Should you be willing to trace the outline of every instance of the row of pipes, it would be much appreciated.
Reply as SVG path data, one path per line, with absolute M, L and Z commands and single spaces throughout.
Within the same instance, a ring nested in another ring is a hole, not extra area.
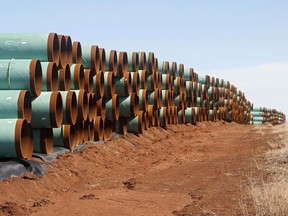
M 250 124 L 259 125 L 266 123 L 271 123 L 272 125 L 276 125 L 285 123 L 286 119 L 284 113 L 280 112 L 279 112 L 275 109 L 269 109 L 265 107 L 253 107 L 253 108 L 250 112 L 252 117 L 250 121 Z
M 52 154 L 54 146 L 64 147 L 71 150 L 82 142 L 107 140 L 111 138 L 114 133 L 124 134 L 128 132 L 140 134 L 150 127 L 165 127 L 169 124 L 178 124 L 220 120 L 233 121 L 242 124 L 258 123 L 256 113 L 252 103 L 247 100 L 244 94 L 228 81 L 206 75 L 202 76 L 198 74 L 191 68 L 184 68 L 184 65 L 166 61 L 158 61 L 153 52 L 118 52 L 114 50 L 106 50 L 95 45 L 82 46 L 80 42 L 71 40 L 70 36 L 59 35 L 55 33 L 46 34 L 0 34 L 0 131 L 0 158 L 8 157 L 31 158 L 33 153 Z M 277 123 L 282 124 L 286 119 L 284 114 L 273 110 L 273 123 L 276 124 L 276 116 L 281 119 Z

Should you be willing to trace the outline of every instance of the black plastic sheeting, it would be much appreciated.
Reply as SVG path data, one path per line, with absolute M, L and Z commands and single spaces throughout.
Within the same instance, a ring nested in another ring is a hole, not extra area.
M 45 168 L 49 167 L 50 166 L 50 162 L 54 161 L 59 155 L 65 154 L 71 151 L 67 149 L 60 147 L 54 147 L 54 153 L 50 155 L 35 153 L 34 152 L 33 157 L 37 157 L 41 159 L 43 162 L 39 162 L 31 160 L 27 160 L 14 158 L 8 159 L 1 159 L 0 162 L 0 181 L 1 181 L 8 178 L 14 177 L 18 177 L 28 172 L 32 173 L 38 177 L 40 178 L 44 176 L 45 172 Z M 80 150 L 85 148 L 86 144 L 84 143 L 74 148 L 73 152 L 74 151 Z M 96 142 L 90 142 L 88 143 L 95 144 L 104 144 L 104 141 L 100 141 Z M 117 134 L 112 137 L 112 139 L 118 139 L 119 135 Z

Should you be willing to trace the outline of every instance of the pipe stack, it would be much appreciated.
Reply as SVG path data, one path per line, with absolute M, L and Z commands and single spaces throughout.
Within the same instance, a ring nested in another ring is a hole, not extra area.
M 267 122 L 274 124 L 282 124 L 287 120 L 284 114 L 275 110 L 263 108 L 253 108 L 252 103 L 247 100 L 244 94 L 228 81 L 207 75 L 203 76 L 195 72 L 193 68 L 185 68 L 183 64 L 165 61 L 158 61 L 153 52 L 134 52 L 128 53 L 124 51 L 106 50 L 95 45 L 82 46 L 79 41 L 72 41 L 70 36 L 49 33 L 47 34 L 0 34 L 0 131 L 0 157 L 16 157 L 30 159 L 33 153 L 51 154 L 55 146 L 63 147 L 71 150 L 82 142 L 109 140 L 114 133 L 123 134 L 129 133 L 141 134 L 150 127 L 165 127 L 169 124 L 197 123 L 203 121 L 214 121 L 218 120 L 233 121 L 242 124 L 261 124 Z

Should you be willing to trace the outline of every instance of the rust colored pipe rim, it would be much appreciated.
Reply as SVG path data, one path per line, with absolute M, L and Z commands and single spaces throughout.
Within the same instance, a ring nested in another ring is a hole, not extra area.
M 90 93 L 89 95 L 88 93 L 89 103 L 88 102 L 89 106 L 88 119 L 91 123 L 95 118 L 97 113 L 97 104 L 96 95 L 94 93 Z
M 63 127 L 63 137 L 65 148 L 66 148 L 72 151 L 73 150 L 75 146 L 77 141 L 76 130 L 76 126 L 74 125 L 65 125 L 61 126 Z
M 59 63 L 58 67 L 61 68 L 62 68 L 62 66 L 66 65 L 67 59 L 67 53 L 66 40 L 64 36 L 65 35 L 58 35 L 59 47 L 59 54 L 60 52 L 59 59 Z
M 47 68 L 46 78 L 46 82 L 47 90 L 50 91 L 58 91 L 58 69 L 56 64 L 54 63 L 56 62 L 49 62 Z
M 100 70 L 105 71 L 106 69 L 106 53 L 104 48 L 99 48 L 100 62 Z
M 137 52 L 133 52 L 132 55 L 132 68 L 134 72 L 137 72 L 139 69 L 139 54 Z
M 140 52 L 139 67 L 140 70 L 146 70 L 146 53 L 144 52 Z
M 138 96 L 139 94 L 140 84 L 140 80 L 139 73 L 137 72 L 135 72 L 133 77 L 132 84 L 132 88 L 133 92 L 135 92 Z
M 83 136 L 84 142 L 87 142 L 89 139 L 89 126 L 90 122 L 87 118 L 87 120 L 83 122 L 84 127 L 83 128 Z
M 68 64 L 67 64 L 63 67 L 64 68 L 60 70 L 59 75 L 59 89 L 62 91 L 66 91 L 70 90 L 71 84 L 71 75 L 70 68 Z
M 30 77 L 30 84 L 31 94 L 37 96 L 38 96 L 41 94 L 42 88 L 42 68 L 39 60 L 35 59 L 32 59 L 30 63 L 29 69 Z
M 49 154 L 48 155 L 53 153 L 53 132 L 52 128 L 42 128 L 40 131 L 40 147 L 41 153 L 45 154 Z
M 30 91 L 25 90 L 21 90 L 19 95 L 17 104 L 18 106 L 18 118 L 22 118 L 26 119 L 29 124 L 31 121 L 32 113 L 31 100 L 31 96 L 29 92 Z
M 141 89 L 146 89 L 147 87 L 147 75 L 146 70 L 141 70 L 140 76 L 139 77 L 140 79 L 140 83 Z M 139 72 L 138 73 L 139 75 Z
M 92 45 L 91 48 L 91 55 L 90 53 L 91 59 L 90 58 L 91 64 L 91 69 L 95 70 L 97 74 L 100 70 L 100 56 L 99 49 L 97 45 Z
M 133 93 L 130 96 L 130 112 L 132 116 L 136 116 L 139 110 L 139 96 L 137 94 Z
M 148 110 L 148 97 L 147 90 L 145 89 L 140 89 L 142 90 L 138 93 L 142 94 L 141 101 L 142 99 L 141 103 L 142 101 L 142 111 L 145 112 Z
M 160 118 L 160 111 L 161 110 L 157 109 L 155 110 L 154 110 L 155 124 L 155 126 L 159 127 L 161 125 Z
M 85 90 L 81 90 L 79 91 L 78 100 L 78 120 L 83 121 L 85 121 L 87 119 L 88 115 L 89 104 L 88 103 L 88 95 L 86 91 Z
M 85 85 L 85 82 L 84 69 L 82 64 L 76 64 L 74 69 L 74 73 L 72 70 L 71 72 L 74 79 L 74 89 L 84 89 Z
M 58 128 L 61 126 L 63 117 L 63 104 L 61 94 L 58 92 L 53 92 L 51 93 L 50 102 L 50 118 L 51 126 L 54 127 Z
M 155 124 L 154 110 L 154 106 L 152 105 L 148 105 L 148 119 L 150 127 L 153 127 Z
M 97 73 L 94 78 L 95 80 L 95 82 L 93 82 L 94 92 L 95 93 L 97 97 L 103 97 L 104 95 L 105 90 L 104 87 L 104 73 L 105 72 L 101 71 Z
M 81 64 L 82 62 L 82 52 L 81 43 L 78 41 L 74 41 L 72 47 L 72 62 L 76 64 Z
M 76 124 L 78 112 L 77 103 L 77 99 L 76 95 L 74 91 L 70 91 L 67 93 L 66 100 L 66 117 L 68 124 Z
M 65 36 L 66 46 L 66 63 L 70 65 L 72 65 L 72 41 L 70 36 Z
M 94 122 L 94 140 L 97 141 L 102 141 L 103 139 L 104 133 L 104 129 L 103 120 L 101 116 L 100 116 L 96 117 L 96 118 Z
M 85 69 L 84 71 L 85 89 L 87 92 L 88 93 L 93 93 L 94 89 L 93 84 L 93 75 L 90 69 Z
M 114 73 L 115 77 L 117 74 L 118 67 L 117 60 L 117 54 L 116 50 L 111 50 L 109 54 L 109 60 L 108 65 L 109 63 L 108 67 L 109 66 L 108 70 Z
M 105 97 L 112 98 L 115 93 L 115 76 L 113 72 L 112 71 L 110 72 L 104 72 L 109 74 L 106 75 L 108 75 L 107 80 L 107 87 L 106 92 L 107 90 L 107 96 Z
M 124 76 L 124 89 L 125 95 L 128 95 L 126 96 L 130 95 L 131 91 L 132 93 L 132 82 L 131 73 L 127 72 L 125 72 L 123 76 Z
M 138 132 L 139 134 L 143 134 L 145 127 L 145 122 L 144 113 L 143 111 L 139 111 L 138 114 Z
M 113 120 L 118 120 L 119 118 L 120 113 L 119 102 L 119 98 L 117 94 L 115 94 L 112 98 L 112 116 Z
M 50 33 L 48 36 L 47 50 L 48 52 L 48 61 L 51 62 L 55 62 L 57 66 L 59 65 L 60 55 L 59 44 L 58 35 L 55 33 Z
M 30 159 L 32 156 L 34 144 L 33 138 L 32 127 L 30 123 L 28 123 L 26 119 L 19 119 L 16 121 L 15 130 L 15 145 L 17 157 L 26 159 Z
M 122 77 L 124 73 L 128 72 L 128 59 L 127 52 L 119 52 L 118 65 L 118 69 L 117 76 L 118 76 Z
M 95 137 L 94 128 L 94 120 L 93 120 L 89 122 L 89 127 L 88 125 L 89 129 L 89 141 L 94 141 L 94 135 Z

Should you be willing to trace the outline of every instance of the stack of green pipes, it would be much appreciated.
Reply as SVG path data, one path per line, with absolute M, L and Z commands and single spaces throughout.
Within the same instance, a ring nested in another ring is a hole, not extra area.
M 257 122 L 252 103 L 247 100 L 244 94 L 228 81 L 206 75 L 202 76 L 196 73 L 193 68 L 185 68 L 183 64 L 165 61 L 158 61 L 153 52 L 134 52 L 128 53 L 124 51 L 109 50 L 93 45 L 82 46 L 79 41 L 72 41 L 70 36 L 60 35 L 56 33 L 38 34 L 0 34 L 0 125 L 1 129 L 0 138 L 0 158 L 21 158 L 30 159 L 34 153 L 53 154 L 53 147 L 62 147 L 72 150 L 78 145 L 90 141 L 102 141 L 111 139 L 114 133 L 123 134 L 130 133 L 141 134 L 151 127 L 165 127 L 169 124 L 179 124 L 221 120 L 228 121 L 234 121 L 241 124 L 248 124 Z M 280 124 L 286 121 L 285 115 L 271 109 L 269 121 L 275 124 Z M 253 118 L 249 113 L 253 111 Z
M 263 124 L 267 122 L 271 123 L 272 125 L 276 125 L 285 123 L 286 121 L 286 117 L 283 113 L 278 111 L 275 109 L 269 109 L 265 107 L 252 107 L 254 108 L 250 111 L 251 117 L 250 124 L 259 125 Z

